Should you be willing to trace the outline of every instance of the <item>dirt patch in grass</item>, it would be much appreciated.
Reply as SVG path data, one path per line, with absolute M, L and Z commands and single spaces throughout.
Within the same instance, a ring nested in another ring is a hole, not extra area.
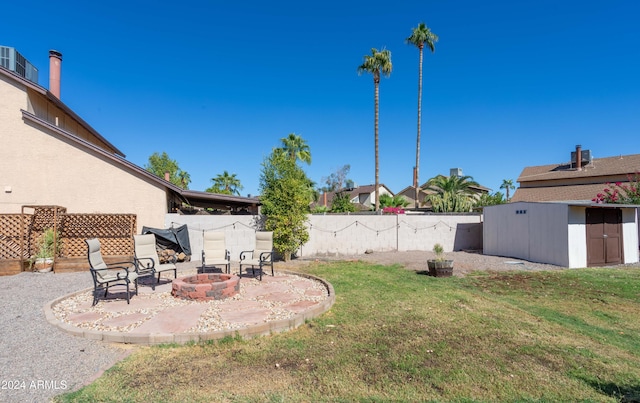
M 374 252 L 369 254 L 355 255 L 325 256 L 305 256 L 286 262 L 277 262 L 275 267 L 287 268 L 291 269 L 316 262 L 329 261 L 361 261 L 378 264 L 389 265 L 399 264 L 409 270 L 418 271 L 427 270 L 427 260 L 435 258 L 433 252 L 423 251 L 391 251 L 387 252 Z M 462 277 L 474 271 L 482 271 L 489 270 L 499 272 L 517 270 L 530 271 L 553 270 L 563 269 L 563 267 L 548 264 L 536 263 L 514 258 L 506 257 L 483 255 L 481 251 L 458 251 L 445 253 L 445 258 L 454 260 L 454 275 Z

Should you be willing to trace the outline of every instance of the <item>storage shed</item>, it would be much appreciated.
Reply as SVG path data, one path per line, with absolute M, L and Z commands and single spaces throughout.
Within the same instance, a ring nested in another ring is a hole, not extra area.
M 564 267 L 574 268 L 632 263 L 638 263 L 638 240 L 637 205 L 601 204 L 578 201 L 576 202 L 517 202 L 485 207 L 483 229 L 483 254 L 518 258 L 534 262 L 553 264 Z

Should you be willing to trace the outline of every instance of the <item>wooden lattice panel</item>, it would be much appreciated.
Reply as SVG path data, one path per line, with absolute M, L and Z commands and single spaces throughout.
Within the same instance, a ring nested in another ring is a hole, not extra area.
M 101 243 L 101 251 L 103 255 L 133 255 L 133 236 L 136 230 L 136 214 L 66 214 L 66 208 L 57 206 L 24 206 L 33 210 L 31 214 L 23 209 L 23 214 L 0 214 L 0 260 L 17 259 L 27 259 L 35 253 L 35 242 L 47 228 L 53 228 L 55 222 L 62 244 L 62 250 L 60 256 L 65 258 L 86 257 L 87 251 L 85 239 L 92 238 L 98 238 Z
M 66 238 L 95 238 L 93 237 L 103 238 L 131 237 L 135 233 L 136 223 L 136 215 L 132 214 L 64 214 L 62 221 L 62 236 Z
M 63 255 L 66 257 L 79 257 L 86 256 L 87 250 L 85 239 L 94 238 L 98 238 L 101 243 L 101 251 L 103 255 L 128 255 L 133 254 L 133 242 L 132 238 L 135 233 L 136 227 L 136 215 L 132 214 L 65 214 L 62 219 L 61 236 L 63 240 Z
M 34 206 L 33 218 L 31 228 L 32 231 L 41 233 L 48 228 L 60 227 L 62 215 L 66 213 L 66 208 L 58 206 Z
M 103 256 L 120 255 L 133 255 L 133 240 L 132 235 L 125 238 L 104 238 L 98 237 L 101 247 L 101 253 Z M 78 257 L 87 257 L 87 246 L 85 240 L 89 238 L 81 237 L 83 238 L 63 238 L 63 248 L 62 255 L 69 258 Z
M 23 257 L 28 258 L 28 245 L 25 237 L 25 241 L 23 243 L 23 238 L 27 232 L 27 228 L 31 223 L 32 216 L 28 215 L 24 215 L 24 223 L 22 214 L 0 214 L 0 259 L 21 259 L 21 251 L 23 247 L 26 250 L 22 254 Z

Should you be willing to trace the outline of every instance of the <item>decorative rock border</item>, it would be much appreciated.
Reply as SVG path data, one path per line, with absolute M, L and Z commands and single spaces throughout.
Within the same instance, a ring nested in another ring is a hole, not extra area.
M 281 270 L 281 273 L 302 277 L 320 282 L 327 289 L 328 297 L 319 303 L 314 305 L 290 318 L 262 323 L 237 329 L 195 333 L 154 333 L 130 332 L 102 331 L 81 328 L 59 321 L 52 310 L 55 305 L 66 299 L 91 290 L 92 288 L 85 289 L 56 299 L 44 305 L 45 316 L 48 322 L 62 330 L 72 335 L 98 341 L 117 343 L 147 345 L 168 344 L 172 343 L 181 344 L 206 341 L 238 336 L 247 339 L 278 333 L 294 329 L 302 325 L 307 321 L 324 313 L 330 309 L 335 302 L 335 292 L 332 285 L 323 279 L 307 274 Z

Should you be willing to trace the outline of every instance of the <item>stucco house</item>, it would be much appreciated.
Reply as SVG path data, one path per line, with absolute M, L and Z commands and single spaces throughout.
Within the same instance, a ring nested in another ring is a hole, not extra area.
M 573 201 L 578 200 L 591 201 L 606 188 L 608 183 L 629 183 L 629 175 L 633 176 L 640 171 L 640 154 L 623 155 L 601 158 L 593 158 L 590 150 L 583 150 L 579 144 L 575 152 L 571 152 L 570 160 L 564 163 L 525 167 L 518 178 L 519 186 L 516 190 L 511 200 L 512 202 L 527 201 L 533 202 L 544 201 Z M 576 158 L 577 154 L 581 158 Z
M 55 51 L 50 51 L 50 76 L 49 91 L 37 83 L 37 71 L 14 48 L 0 47 L 0 160 L 0 213 L 9 214 L 20 213 L 23 205 L 63 205 L 69 213 L 137 214 L 138 233 L 143 226 L 163 228 L 165 214 L 177 211 L 182 205 L 258 211 L 258 199 L 213 194 L 182 189 L 126 160 L 125 155 L 66 105 L 60 98 L 60 70 L 62 55 Z

